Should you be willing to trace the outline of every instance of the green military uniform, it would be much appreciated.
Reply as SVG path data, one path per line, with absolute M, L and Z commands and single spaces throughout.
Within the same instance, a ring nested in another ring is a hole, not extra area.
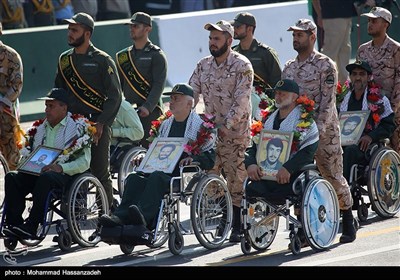
M 82 96 L 77 97 L 76 93 L 70 94 L 69 109 L 72 113 L 79 113 L 89 118 L 89 120 L 104 124 L 103 133 L 97 145 L 93 145 L 91 150 L 92 158 L 90 167 L 92 174 L 96 176 L 105 187 L 110 205 L 113 199 L 112 188 L 112 183 L 109 170 L 109 153 L 111 133 L 110 127 L 114 121 L 122 100 L 122 93 L 119 79 L 115 63 L 109 55 L 90 44 L 86 54 L 76 54 L 72 48 L 61 54 L 55 81 L 55 87 L 63 88 L 72 93 L 70 80 L 67 82 L 65 73 L 62 73 L 61 69 L 65 69 L 65 58 L 70 58 L 77 73 L 84 83 L 85 88 L 89 88 L 96 92 L 102 101 L 93 106 L 94 102 L 91 104 L 91 99 L 82 99 Z
M 156 120 L 163 112 L 163 108 L 161 96 L 165 85 L 167 74 L 167 60 L 165 54 L 160 48 L 149 41 L 143 49 L 136 49 L 134 45 L 127 48 L 117 53 L 117 63 L 119 63 L 119 56 L 121 53 L 129 51 L 130 56 L 138 72 L 141 76 L 149 85 L 149 91 L 147 95 L 148 96 L 140 95 L 132 88 L 125 75 L 121 71 L 121 67 L 119 70 L 122 87 L 126 100 L 132 104 L 136 104 L 139 107 L 143 106 L 150 112 L 149 116 L 141 119 L 145 134 L 141 144 L 145 147 L 148 147 L 148 142 L 145 140 L 148 138 L 151 125 L 151 121 Z
M 281 71 L 279 59 L 276 51 L 272 48 L 263 43 L 259 42 L 254 38 L 249 50 L 243 50 L 240 45 L 233 46 L 232 49 L 246 56 L 250 61 L 253 67 L 254 73 L 263 79 L 266 83 L 272 87 L 281 79 Z M 258 79 L 254 78 L 254 85 L 256 85 Z

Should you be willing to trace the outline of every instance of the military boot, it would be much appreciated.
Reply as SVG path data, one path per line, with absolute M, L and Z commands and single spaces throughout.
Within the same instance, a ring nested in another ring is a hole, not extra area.
M 357 230 L 354 225 L 354 219 L 351 208 L 342 211 L 342 235 L 339 240 L 340 243 L 348 243 L 353 242 L 356 238 L 356 232 Z
M 240 207 L 234 206 L 233 207 L 233 217 L 232 230 L 231 234 L 229 238 L 229 242 L 233 242 L 236 243 L 240 242 L 240 236 L 241 218 Z

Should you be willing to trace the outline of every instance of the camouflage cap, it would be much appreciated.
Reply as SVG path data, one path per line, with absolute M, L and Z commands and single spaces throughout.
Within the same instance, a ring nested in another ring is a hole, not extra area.
M 231 36 L 233 39 L 234 33 L 234 29 L 232 25 L 227 21 L 223 20 L 221 20 L 216 23 L 217 24 L 207 23 L 204 27 L 204 29 L 209 30 L 216 30 L 224 32 L 228 32 Z
M 254 16 L 250 13 L 246 12 L 242 12 L 242 13 L 237 14 L 232 22 L 230 22 L 234 27 L 238 27 L 244 24 L 252 26 L 256 26 L 256 21 Z
M 64 19 L 63 22 L 65 22 L 73 24 L 80 24 L 84 25 L 88 27 L 92 30 L 94 29 L 94 21 L 92 17 L 89 14 L 81 12 L 76 14 L 70 19 Z
M 141 12 L 137 12 L 133 14 L 130 20 L 130 22 L 124 24 L 130 24 L 141 23 L 149 26 L 152 27 L 152 19 L 150 15 L 146 13 Z
M 299 19 L 294 26 L 290 26 L 287 31 L 310 31 L 314 33 L 316 33 L 317 29 L 317 27 L 314 22 L 308 19 Z
M 372 18 L 382 18 L 388 22 L 390 25 L 392 20 L 392 15 L 390 11 L 384 8 L 380 7 L 373 7 L 370 11 L 369 13 L 365 13 L 360 15 Z

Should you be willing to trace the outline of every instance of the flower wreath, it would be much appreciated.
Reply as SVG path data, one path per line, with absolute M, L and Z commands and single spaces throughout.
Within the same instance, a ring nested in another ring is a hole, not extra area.
M 309 99 L 306 95 L 302 95 L 297 98 L 296 103 L 298 105 L 302 105 L 300 109 L 301 111 L 300 122 L 296 125 L 296 129 L 292 132 L 294 132 L 291 150 L 292 153 L 298 150 L 299 146 L 301 140 L 303 140 L 311 125 L 314 121 L 313 117 L 315 112 L 314 110 L 315 102 Z M 263 116 L 263 121 L 253 121 L 250 130 L 253 137 L 258 135 L 263 129 L 263 124 L 266 120 L 277 108 L 273 105 L 274 106 L 269 106 L 265 109 L 260 112 Z
M 90 146 L 93 140 L 93 136 L 96 132 L 96 128 L 94 127 L 94 123 L 90 121 L 82 115 L 78 114 L 72 114 L 71 116 L 74 121 L 79 124 L 78 127 L 78 138 L 74 140 L 70 146 L 64 150 L 59 156 L 57 160 L 58 163 L 64 163 L 70 160 L 76 159 L 85 147 Z M 37 132 L 37 128 L 44 123 L 45 119 L 41 119 L 34 122 L 32 126 L 27 131 L 25 138 L 25 145 L 20 151 L 22 156 L 25 157 L 29 155 L 32 151 L 32 142 Z
M 381 117 L 385 110 L 383 99 L 383 96 L 380 91 L 380 87 L 374 80 L 368 81 L 368 88 L 367 99 L 368 107 L 371 112 L 364 129 L 364 134 L 369 132 L 378 126 L 381 120 Z M 345 95 L 347 94 L 350 89 L 350 82 L 351 81 L 347 80 L 342 87 L 339 82 L 337 86 L 336 102 L 339 107 L 343 100 Z
M 211 138 L 216 126 L 215 123 L 215 116 L 207 114 L 199 114 L 202 120 L 204 121 L 201 126 L 197 134 L 196 140 L 191 140 L 186 144 L 184 146 L 184 152 L 190 155 L 199 155 L 201 152 L 201 148 L 207 140 Z M 168 110 L 167 112 L 162 115 L 156 120 L 151 122 L 152 125 L 149 133 L 150 137 L 146 139 L 151 143 L 155 138 L 159 136 L 159 129 L 163 121 L 164 121 L 172 116 L 172 112 Z

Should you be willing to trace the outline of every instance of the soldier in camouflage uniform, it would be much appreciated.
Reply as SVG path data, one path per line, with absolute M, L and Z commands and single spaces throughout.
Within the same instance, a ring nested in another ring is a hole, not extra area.
M 307 19 L 300 19 L 295 26 L 291 26 L 287 31 L 293 31 L 293 47 L 298 52 L 298 56 L 294 59 L 290 60 L 285 63 L 282 76 L 286 79 L 290 79 L 294 80 L 298 83 L 300 90 L 300 94 L 306 94 L 311 99 L 315 101 L 315 113 L 314 117 L 320 134 L 320 140 L 316 155 L 316 162 L 319 170 L 324 178 L 332 184 L 336 192 L 343 215 L 343 233 L 340 239 L 341 244 L 354 241 L 356 237 L 356 230 L 353 223 L 352 207 L 353 201 L 349 186 L 343 175 L 343 161 L 342 154 L 343 152 L 340 141 L 340 129 L 336 105 L 336 86 L 338 79 L 337 70 L 334 63 L 330 58 L 314 49 L 317 29 L 315 24 L 311 21 Z
M 146 148 L 150 145 L 147 140 L 151 126 L 151 122 L 160 117 L 163 112 L 163 106 L 161 96 L 166 82 L 167 70 L 167 60 L 163 51 L 149 40 L 148 37 L 152 29 L 152 20 L 149 15 L 141 12 L 136 12 L 128 23 L 130 30 L 131 37 L 134 41 L 133 45 L 118 52 L 116 61 L 121 79 L 122 87 L 126 100 L 132 104 L 136 104 L 138 108 L 138 112 L 144 129 L 144 137 L 141 142 L 142 146 Z
M 262 88 L 271 88 L 281 79 L 281 70 L 280 63 L 277 52 L 272 48 L 254 38 L 254 34 L 256 27 L 256 21 L 254 16 L 246 11 L 241 13 L 237 14 L 232 23 L 234 30 L 234 39 L 240 40 L 239 44 L 232 47 L 232 49 L 246 56 L 251 61 L 254 71 L 254 81 L 253 83 L 254 87 L 259 86 Z M 252 103 L 252 116 L 258 120 L 260 112 L 258 106 L 261 100 L 257 91 L 253 89 L 251 97 Z
M 113 188 L 111 179 L 109 158 L 110 152 L 111 128 L 120 106 L 122 98 L 122 92 L 119 78 L 115 63 L 109 55 L 103 51 L 95 47 L 90 40 L 94 29 L 94 21 L 92 17 L 85 13 L 77 13 L 70 19 L 64 20 L 69 24 L 68 29 L 68 44 L 73 47 L 60 55 L 55 82 L 55 87 L 62 88 L 70 92 L 69 109 L 72 113 L 78 113 L 83 115 L 91 121 L 95 122 L 96 132 L 94 136 L 94 143 L 91 147 L 91 157 L 90 170 L 92 174 L 98 178 L 105 188 L 110 206 L 111 208 L 113 201 Z
M 392 108 L 395 114 L 395 120 L 396 128 L 391 139 L 391 147 L 399 153 L 400 153 L 400 43 L 394 40 L 387 35 L 387 31 L 392 21 L 392 15 L 387 9 L 379 7 L 374 7 L 370 12 L 362 15 L 368 17 L 368 34 L 372 36 L 372 40 L 360 46 L 357 53 L 357 59 L 365 61 L 371 66 L 374 80 L 382 87 L 381 91 L 390 101 Z
M 0 41 L 0 150 L 7 162 L 11 170 L 15 169 L 20 158 L 19 150 L 17 146 L 18 138 L 20 131 L 19 123 L 18 100 L 22 90 L 23 84 L 23 66 L 21 58 L 17 51 L 6 45 Z M 0 22 L 0 36 L 2 33 L 2 25 Z
M 250 131 L 251 109 L 250 98 L 253 81 L 253 69 L 250 61 L 243 55 L 231 50 L 234 32 L 233 28 L 228 21 L 220 21 L 215 24 L 206 24 L 204 28 L 210 31 L 209 42 L 209 47 L 211 55 L 204 58 L 199 61 L 189 81 L 194 90 L 194 94 L 196 105 L 199 100 L 199 94 L 203 96 L 206 113 L 216 116 L 216 122 L 218 129 L 218 135 L 216 151 L 216 163 L 212 172 L 220 174 L 222 169 L 227 178 L 227 182 L 233 202 L 233 226 L 230 242 L 240 242 L 240 207 L 243 191 L 243 183 L 247 175 L 244 163 L 244 156 L 246 149 L 250 144 Z

